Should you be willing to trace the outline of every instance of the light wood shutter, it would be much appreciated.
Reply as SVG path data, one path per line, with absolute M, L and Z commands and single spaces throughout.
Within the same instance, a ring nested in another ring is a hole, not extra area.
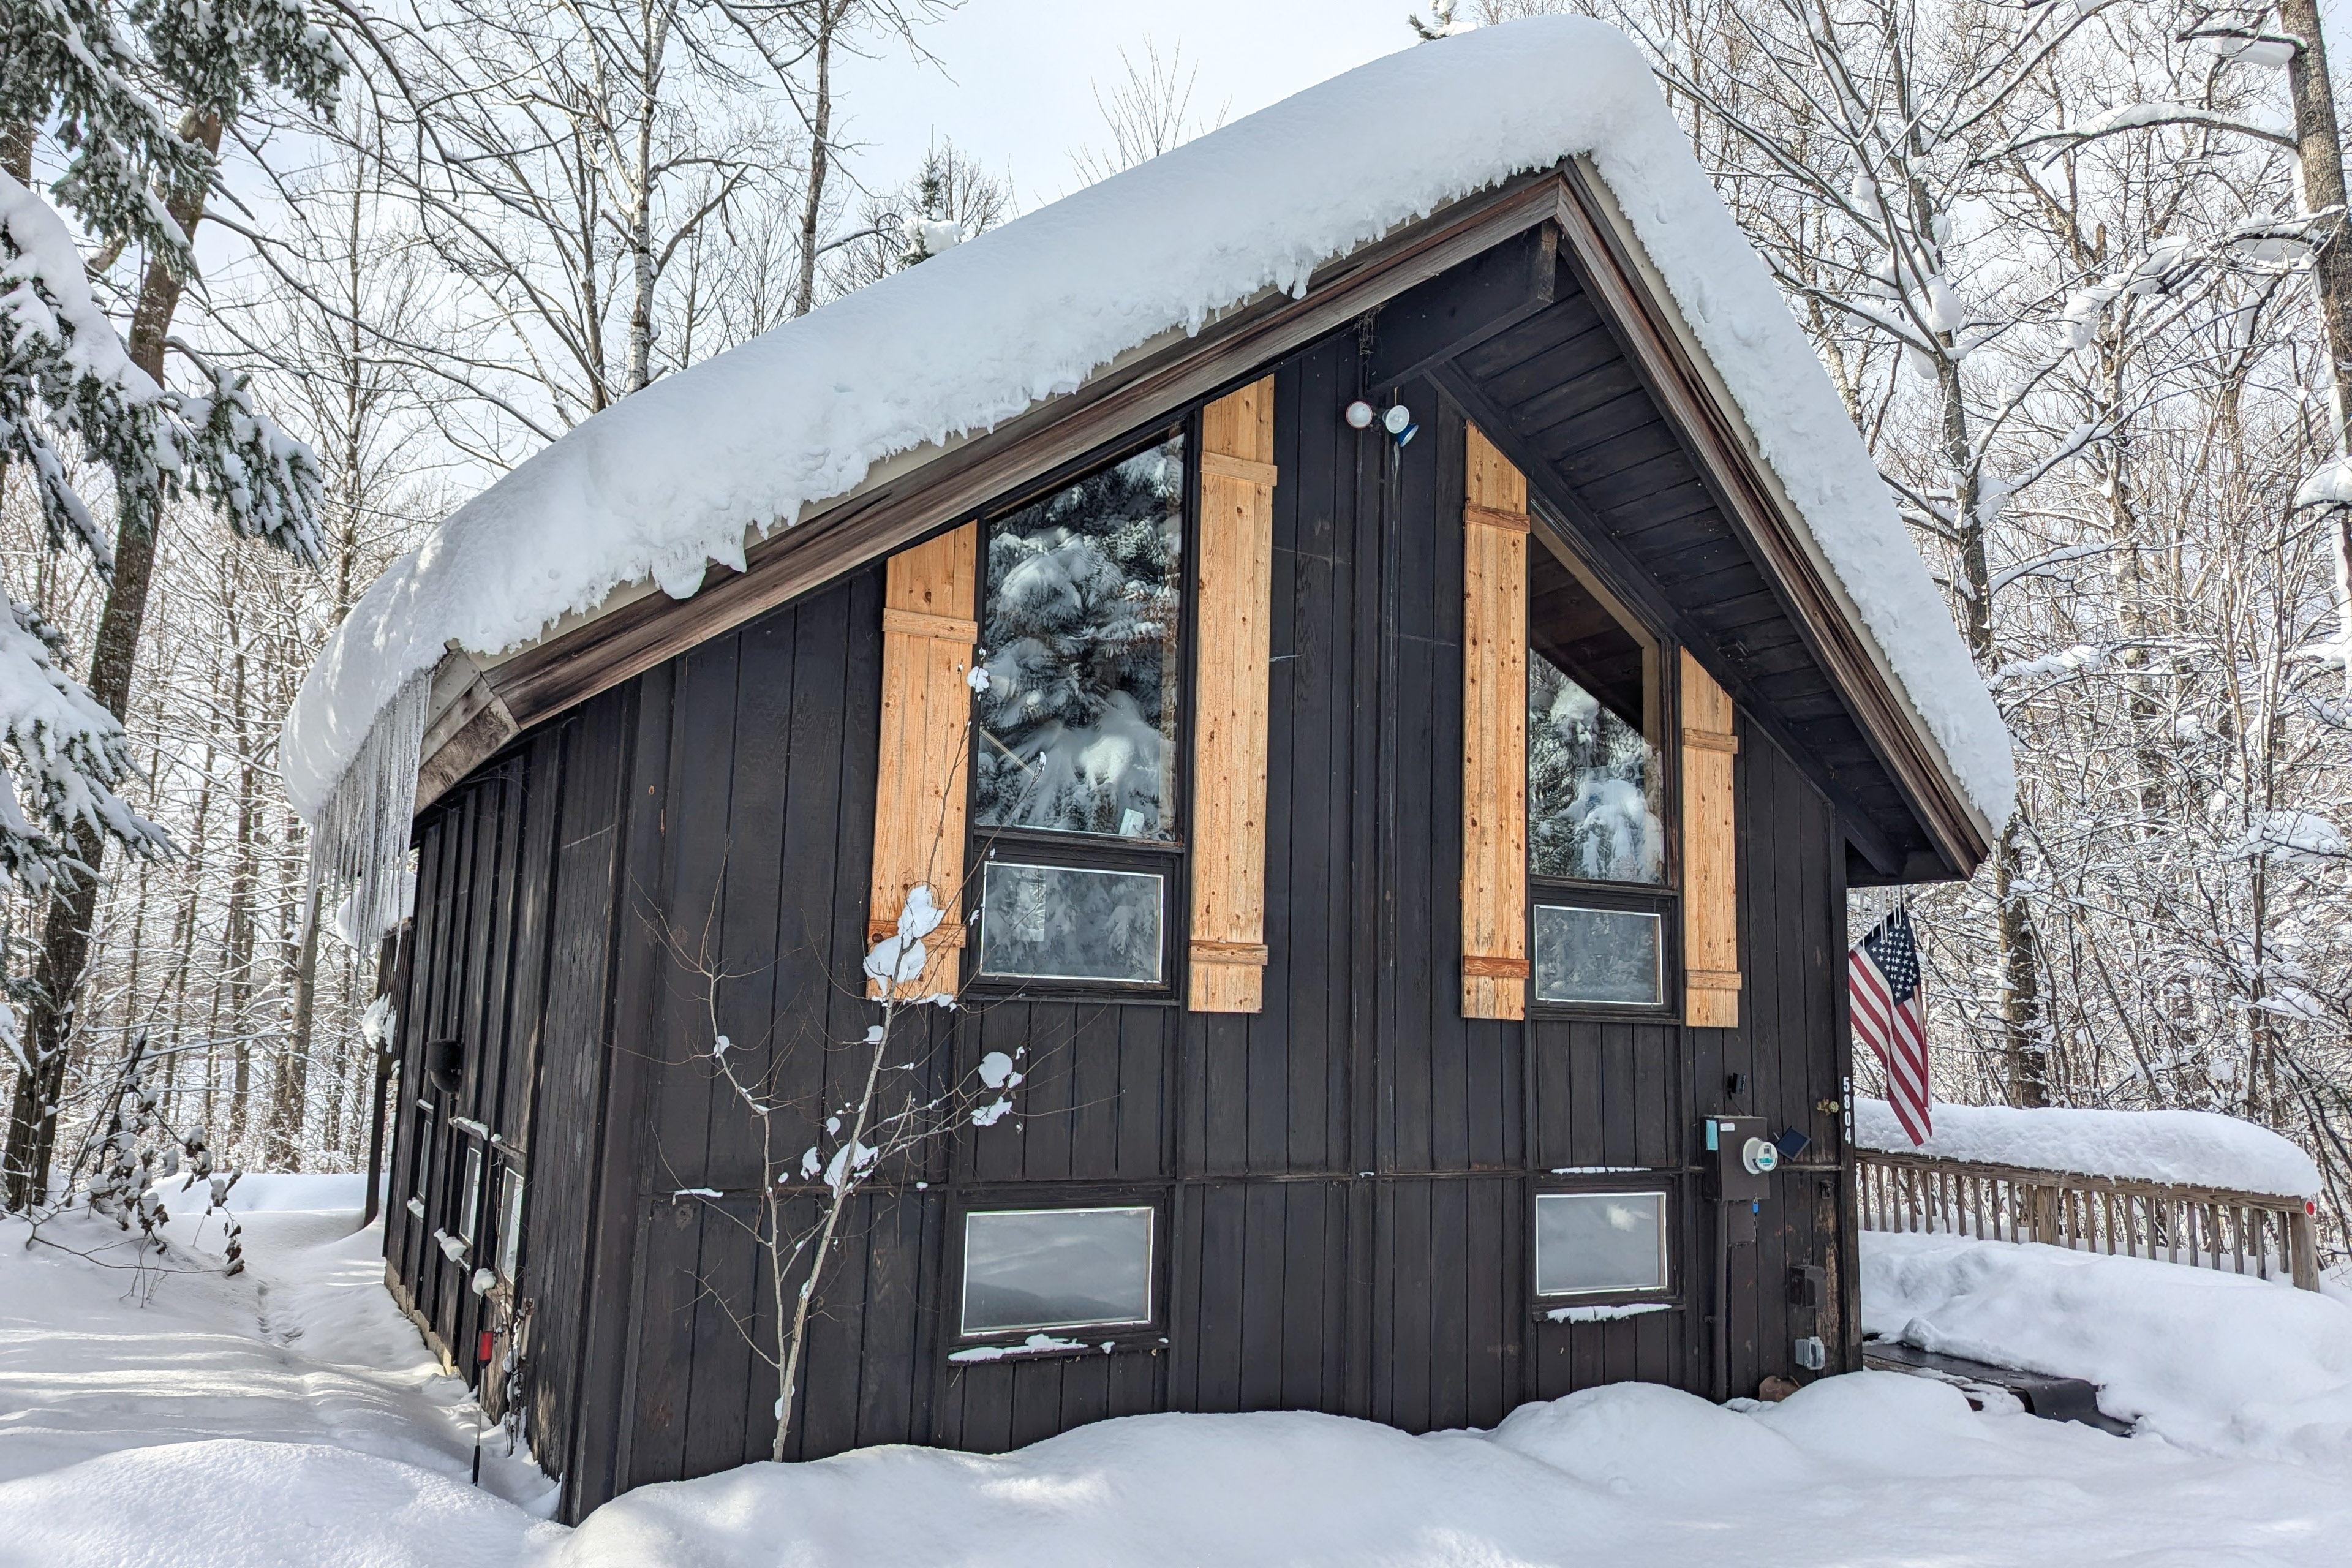
M 1463 931 L 1462 994 L 1465 1017 L 1524 1019 L 1528 980 L 1526 742 L 1529 516 L 1525 479 L 1473 425 L 1466 429 L 1465 535 L 1463 863 L 1461 897 Z
M 1273 380 L 1270 376 L 1206 405 L 1202 417 L 1198 617 L 1189 1003 L 1194 1012 L 1254 1013 L 1261 1011 L 1267 951 L 1264 932 L 1273 492 L 1277 475 L 1274 460 Z
M 1733 764 L 1738 747 L 1732 703 L 1727 694 L 1685 650 L 1680 658 L 1682 731 L 1681 773 L 1683 829 L 1685 1021 L 1692 1027 L 1738 1027 L 1740 993 L 1742 983 L 1738 957 Z
M 895 555 L 887 562 L 883 621 L 883 692 L 869 912 L 869 941 L 893 933 L 908 890 L 926 883 L 947 917 L 926 943 L 928 962 L 921 980 L 901 987 L 902 996 L 956 990 L 959 953 L 966 939 L 958 904 L 966 848 L 967 769 L 972 695 L 967 680 L 976 637 L 979 523 L 971 522 Z M 870 992 L 880 994 L 880 982 L 869 982 Z

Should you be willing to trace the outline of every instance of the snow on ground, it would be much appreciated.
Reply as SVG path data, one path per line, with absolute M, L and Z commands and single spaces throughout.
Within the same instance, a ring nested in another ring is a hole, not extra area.
M 617 587 L 649 578 L 681 597 L 695 592 L 711 559 L 740 568 L 747 542 L 856 488 L 884 460 L 997 426 L 1165 333 L 1190 331 L 1266 289 L 1302 290 L 1318 265 L 1461 197 L 1574 153 L 1590 155 L 1858 616 L 1987 823 L 2007 819 L 2015 788 L 2008 734 L 1843 406 L 1766 268 L 1710 187 L 1640 54 L 1618 31 L 1587 18 L 1543 16 L 1400 50 L 1039 209 L 644 389 L 575 427 L 459 509 L 368 589 L 306 677 L 280 737 L 281 771 L 295 807 L 352 856 L 379 819 L 406 825 L 402 773 L 425 718 L 415 694 L 394 714 L 411 731 L 358 767 L 372 730 L 451 645 L 491 655 L 537 637 L 565 612 L 592 610 Z
M 75 1255 L 22 1247 L 23 1226 L 0 1227 L 0 1568 L 499 1566 L 503 1568 L 1054 1568 L 1065 1564 L 1657 1565 L 1736 1558 L 1745 1565 L 2130 1563 L 2141 1568 L 2337 1563 L 2352 1533 L 2352 1458 L 2266 1416 L 2219 1433 L 2122 1438 L 2010 1412 L 1973 1413 L 1949 1386 L 1879 1373 L 1825 1380 L 1781 1405 L 1718 1407 L 1663 1387 L 1622 1384 L 1521 1409 L 1495 1430 L 1413 1436 L 1368 1423 L 1304 1414 L 1148 1416 L 1099 1424 L 1006 1456 L 981 1457 L 893 1447 L 803 1466 L 761 1466 L 627 1494 L 568 1531 L 503 1499 L 545 1506 L 530 1470 L 491 1453 L 479 1492 L 465 1483 L 470 1440 L 454 1384 L 439 1378 L 381 1289 L 375 1230 L 356 1231 L 354 1215 L 301 1209 L 341 1190 L 286 1180 L 256 1185 L 247 1215 L 249 1276 L 171 1275 L 140 1305 L 121 1276 Z M 2224 1409 L 2241 1378 L 2258 1414 L 2285 1378 L 2312 1392 L 2345 1380 L 2343 1326 L 2282 1314 L 2278 1301 L 2340 1302 L 2179 1268 L 2121 1292 L 2159 1301 L 2204 1291 L 2200 1333 L 2225 1335 L 2240 1305 L 2249 1335 L 2298 1344 L 2175 1375 L 2164 1357 L 2213 1357 L 2212 1344 L 2173 1331 L 2169 1306 L 2128 1317 L 2110 1293 L 2074 1299 L 2024 1277 L 2030 1313 L 2088 1311 L 2109 1321 L 2086 1344 L 2144 1336 L 2137 1361 L 2107 1345 L 2150 1405 Z M 1969 1302 L 1969 1279 L 1910 1237 L 1870 1238 L 1866 1288 L 1901 1289 L 1897 1310 L 1927 1320 Z M 2111 1261 L 2012 1247 L 2043 1273 Z M 112 1234 L 84 1224 L 58 1237 L 82 1247 Z
M 2352 1489 L 2352 1306 L 2330 1294 L 2295 1289 L 2285 1283 L 2153 1260 L 1948 1236 L 1864 1232 L 1862 1237 L 1864 1329 L 1933 1351 L 2041 1372 L 2081 1377 L 2100 1384 L 2102 1409 L 2184 1447 L 2208 1454 L 2294 1460 L 2336 1468 Z
M 1937 1102 L 1932 1106 L 1933 1136 L 1916 1149 L 1885 1100 L 1856 1097 L 1853 1137 L 1858 1147 L 2085 1174 L 2305 1197 L 2321 1192 L 2320 1173 L 2308 1153 L 2281 1135 L 2248 1121 L 2218 1113 L 2186 1110 L 2121 1110 L 1974 1107 Z
M 432 1560 L 425 1521 L 465 1521 L 467 1537 L 506 1543 L 478 1560 L 508 1563 L 554 1497 L 527 1457 L 509 1458 L 495 1428 L 485 1446 L 483 1492 L 467 1485 L 476 1426 L 463 1385 L 444 1377 L 382 1287 L 381 1229 L 357 1227 L 358 1177 L 250 1177 L 237 1184 L 248 1269 L 234 1279 L 218 1273 L 219 1219 L 174 1218 L 175 1273 L 133 1272 L 126 1238 L 110 1224 L 78 1215 L 43 1226 L 47 1244 L 26 1246 L 27 1226 L 0 1221 L 0 1565 L 143 1563 L 137 1542 L 192 1530 L 187 1563 L 404 1562 L 404 1556 L 345 1552 L 334 1541 L 397 1541 L 415 1528 L 419 1562 Z

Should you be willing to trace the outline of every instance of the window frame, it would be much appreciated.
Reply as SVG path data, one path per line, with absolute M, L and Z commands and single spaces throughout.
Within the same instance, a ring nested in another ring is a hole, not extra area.
M 1652 738 L 1658 760 L 1658 795 L 1664 842 L 1664 876 L 1656 884 L 1555 877 L 1536 870 L 1531 801 L 1527 835 L 1525 933 L 1529 966 L 1527 989 L 1528 1018 L 1591 1018 L 1672 1022 L 1682 1016 L 1681 901 L 1684 868 L 1680 814 L 1680 693 L 1675 673 L 1679 668 L 1680 644 L 1613 586 L 1582 547 L 1575 531 L 1531 487 L 1528 509 L 1533 524 L 1529 550 L 1549 550 L 1631 633 L 1647 643 L 1654 656 L 1659 733 Z M 1533 970 L 1536 950 L 1535 910 L 1538 905 L 1636 911 L 1655 914 L 1660 921 L 1660 1000 L 1655 1004 L 1548 1001 L 1538 995 Z M 1533 662 L 1535 574 L 1531 563 L 1528 574 L 1528 660 Z M 1522 784 L 1532 758 L 1533 727 L 1523 739 Z
M 990 587 L 989 541 L 994 524 L 1069 486 L 1172 438 L 1182 439 L 1179 567 L 1180 632 L 1177 641 L 1176 762 L 1168 777 L 1176 837 L 1164 840 L 1124 839 L 1112 836 L 981 823 L 977 798 L 977 758 L 984 742 L 974 722 L 966 763 L 968 877 L 963 889 L 964 919 L 971 932 L 962 953 L 962 983 L 977 998 L 1087 998 L 1173 1005 L 1181 995 L 1189 936 L 1194 691 L 1196 663 L 1200 489 L 1200 408 L 1196 406 L 1098 447 L 965 517 L 980 528 L 973 620 L 985 631 Z M 989 974 L 981 969 L 986 865 L 997 861 L 1085 870 L 1155 874 L 1163 878 L 1160 979 L 1156 983 Z
M 461 1163 L 457 1168 L 463 1173 L 453 1196 L 457 1212 L 447 1230 L 464 1242 L 470 1256 L 475 1249 L 481 1224 L 483 1190 L 491 1163 L 484 1142 L 469 1132 L 453 1128 L 462 1142 Z
M 1539 1321 L 1555 1310 L 1570 1307 L 1646 1304 L 1680 1305 L 1683 1280 L 1677 1247 L 1680 1186 L 1668 1173 L 1647 1169 L 1589 1173 L 1569 1179 L 1555 1178 L 1532 1184 L 1525 1219 L 1528 1251 L 1528 1296 Z M 1660 1217 L 1659 1246 L 1663 1283 L 1654 1286 L 1612 1286 L 1570 1291 L 1546 1292 L 1540 1288 L 1540 1211 L 1545 1198 L 1633 1196 L 1658 1199 Z
M 1103 1353 L 1107 1344 L 1112 1351 L 1162 1350 L 1167 1343 L 1168 1290 L 1172 1258 L 1170 1194 L 1164 1186 L 1087 1184 L 1008 1183 L 961 1190 L 951 1197 L 945 1237 L 944 1279 L 950 1284 L 953 1316 L 940 1340 L 941 1352 L 954 1366 L 953 1352 L 1000 1345 L 1014 1354 L 1004 1359 Z M 1145 1209 L 1150 1215 L 1150 1247 L 1146 1290 L 1149 1317 L 1139 1321 L 1073 1325 L 1058 1329 L 992 1329 L 968 1332 L 964 1328 L 968 1221 L 975 1214 Z M 1077 1342 L 1075 1347 L 1024 1352 L 1024 1341 L 1038 1332 Z
M 524 1167 L 511 1159 L 501 1159 L 494 1164 L 500 1181 L 493 1207 L 495 1230 L 493 1265 L 501 1280 L 519 1284 L 523 1255 L 525 1202 L 527 1198 L 527 1178 Z

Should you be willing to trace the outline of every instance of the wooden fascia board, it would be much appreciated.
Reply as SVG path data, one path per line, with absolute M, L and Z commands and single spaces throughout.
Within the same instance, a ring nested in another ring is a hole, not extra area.
M 1298 299 L 1276 293 L 1237 309 L 1202 331 L 942 453 L 933 460 L 773 535 L 749 552 L 746 571 L 709 568 L 700 593 L 682 602 L 647 595 L 499 662 L 485 676 L 517 723 L 526 728 L 647 671 L 682 651 L 908 542 L 1109 442 L 1246 379 L 1392 297 L 1552 216 L 1559 203 L 1559 169 L 1522 176 L 1327 265 Z
M 1456 368 L 1441 365 L 1429 377 L 1529 479 L 1533 512 L 1541 526 L 1557 533 L 1613 594 L 1633 606 L 1654 626 L 1700 656 L 1710 675 L 1729 692 L 1753 725 L 1774 743 L 1827 799 L 1843 821 L 1848 837 L 1874 867 L 1890 877 L 1900 872 L 1905 858 L 1871 820 L 1868 813 L 1774 711 L 1772 704 L 1727 665 L 1707 634 L 1662 595 L 1645 573 L 1565 486 L 1541 454 L 1528 447 L 1507 414 Z
M 426 725 L 420 743 L 418 776 L 413 810 L 421 813 L 477 767 L 502 749 L 520 728 L 470 654 L 452 646 L 434 670 L 428 700 Z
M 1638 374 L 1698 456 L 1705 479 L 1780 597 L 1810 652 L 1841 691 L 1867 741 L 1953 871 L 1965 877 L 1989 854 L 1994 830 L 1971 805 L 1875 646 L 1862 633 L 1859 615 L 1757 449 L 1744 420 L 1597 178 L 1571 162 L 1559 185 L 1558 218 L 1589 289 L 1612 319 Z

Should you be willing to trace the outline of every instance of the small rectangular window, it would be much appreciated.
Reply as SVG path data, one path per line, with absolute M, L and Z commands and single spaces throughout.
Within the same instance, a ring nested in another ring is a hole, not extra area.
M 435 1113 L 429 1105 L 419 1100 L 412 1163 L 412 1198 L 421 1204 L 428 1194 L 430 1169 L 435 1147 L 434 1135 Z
M 524 1178 L 520 1172 L 509 1168 L 506 1173 L 504 1196 L 499 1220 L 499 1256 L 498 1272 L 504 1279 L 511 1282 L 519 1278 L 519 1261 L 522 1235 Z
M 1533 969 L 1538 1002 L 1627 1005 L 1658 1005 L 1664 1002 L 1662 938 L 1663 923 L 1658 913 L 1643 910 L 1538 905 L 1535 911 Z
M 1668 1284 L 1664 1193 L 1659 1192 L 1541 1194 L 1536 1197 L 1536 1290 L 1542 1296 L 1664 1290 Z
M 979 968 L 982 974 L 1011 978 L 1160 984 L 1162 973 L 1165 878 L 1157 874 L 991 861 L 985 864 L 980 916 Z
M 1180 435 L 1105 468 L 988 525 L 982 672 L 975 710 L 980 742 L 973 761 L 973 822 L 981 827 L 1032 828 L 1148 841 L 1175 839 L 1185 443 Z
M 461 1209 L 460 1222 L 457 1228 L 457 1235 L 469 1244 L 476 1239 L 482 1195 L 483 1157 L 480 1145 L 469 1139 L 467 1146 L 465 1164 L 465 1184 L 460 1194 Z
M 1154 1210 L 1149 1206 L 975 1212 L 966 1214 L 961 1328 L 964 1335 L 1130 1324 L 1150 1321 Z

